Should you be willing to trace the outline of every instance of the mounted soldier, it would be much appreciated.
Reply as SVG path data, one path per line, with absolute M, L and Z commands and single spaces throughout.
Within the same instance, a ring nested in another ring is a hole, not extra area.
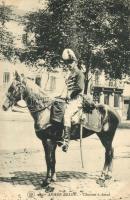
M 69 144 L 70 139 L 71 125 L 71 121 L 72 117 L 74 114 L 78 109 L 78 108 L 82 106 L 82 96 L 84 88 L 85 80 L 84 74 L 83 73 L 78 67 L 78 62 L 74 52 L 70 49 L 65 49 L 62 54 L 62 59 L 64 60 L 65 66 L 66 64 L 70 71 L 70 74 L 66 82 L 67 86 L 67 102 L 64 115 L 64 132 L 61 143 L 62 149 L 65 152 L 67 152 Z
M 102 105 L 98 106 L 92 111 L 97 113 L 94 118 L 90 115 L 86 114 L 87 117 L 91 118 L 92 124 L 84 124 L 82 119 L 82 132 L 79 131 L 80 127 L 80 123 L 71 129 L 71 138 L 70 135 L 70 120 L 72 113 L 70 110 L 72 107 L 77 109 L 75 105 L 78 101 L 83 90 L 84 82 L 84 78 L 81 72 L 80 73 L 76 67 L 77 65 L 77 61 L 69 49 L 66 54 L 69 56 L 69 60 L 71 60 L 70 66 L 72 65 L 71 75 L 67 82 L 68 88 L 68 95 L 69 101 L 65 113 L 65 133 L 63 139 L 65 143 L 63 150 L 67 152 L 68 147 L 69 139 L 74 140 L 80 139 L 81 137 L 85 138 L 91 135 L 96 133 L 99 138 L 105 149 L 105 160 L 102 172 L 97 182 L 100 186 L 105 186 L 105 181 L 111 178 L 113 155 L 113 149 L 112 142 L 114 138 L 115 132 L 120 121 L 119 114 L 108 106 Z M 48 115 L 48 119 L 47 123 L 50 122 L 50 110 L 49 108 L 55 100 L 49 98 L 49 96 L 37 85 L 31 80 L 26 77 L 22 77 L 16 71 L 14 80 L 12 81 L 8 90 L 6 96 L 5 100 L 2 106 L 3 110 L 6 111 L 12 106 L 16 104 L 19 100 L 23 99 L 26 103 L 28 110 L 29 108 L 30 113 L 34 120 L 35 132 L 37 136 L 41 140 L 44 147 L 47 168 L 47 172 L 46 177 L 42 184 L 44 188 L 48 188 L 56 179 L 56 170 L 55 172 L 56 156 L 55 154 L 56 150 L 58 141 L 61 137 L 63 125 L 61 124 L 50 124 L 50 126 L 43 126 L 42 120 Z M 88 106 L 90 107 L 91 104 L 84 105 L 84 96 L 83 99 L 83 111 L 87 109 L 88 111 Z M 108 122 L 108 128 L 104 130 L 104 123 Z M 76 81 L 74 83 L 74 79 L 71 77 L 75 77 Z M 29 103 L 35 101 L 35 103 Z M 63 119 L 63 114 L 61 118 Z M 39 127 L 39 122 L 41 125 Z M 38 124 L 39 128 L 37 129 Z M 50 191 L 50 189 L 47 190 Z

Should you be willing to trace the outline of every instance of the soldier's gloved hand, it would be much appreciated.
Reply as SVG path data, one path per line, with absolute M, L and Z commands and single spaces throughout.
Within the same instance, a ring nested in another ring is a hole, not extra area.
M 70 99 L 71 99 L 69 95 L 66 97 L 66 102 L 69 103 Z

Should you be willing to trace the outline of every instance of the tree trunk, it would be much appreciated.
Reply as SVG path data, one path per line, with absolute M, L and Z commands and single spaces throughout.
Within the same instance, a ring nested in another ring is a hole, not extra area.
M 84 94 L 87 94 L 88 88 L 89 79 L 88 74 L 88 67 L 86 66 L 85 79 L 85 85 L 84 90 Z
M 85 83 L 84 94 L 87 94 L 88 86 L 88 81 L 89 80 L 85 79 Z

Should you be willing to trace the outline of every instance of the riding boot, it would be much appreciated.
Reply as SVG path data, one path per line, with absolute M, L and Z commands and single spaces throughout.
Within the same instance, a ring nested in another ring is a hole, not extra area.
M 62 151 L 67 152 L 69 146 L 70 136 L 71 128 L 67 126 L 65 126 L 64 129 L 63 143 L 62 147 Z

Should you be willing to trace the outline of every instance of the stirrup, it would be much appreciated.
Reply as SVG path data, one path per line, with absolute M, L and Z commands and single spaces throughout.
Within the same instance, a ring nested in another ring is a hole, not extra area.
M 68 150 L 69 145 L 66 143 L 61 146 L 63 152 L 67 152 Z
M 67 152 L 69 144 L 68 146 L 68 140 L 63 140 L 65 141 L 57 141 L 58 146 L 62 148 L 62 151 Z
M 60 146 L 60 147 L 64 145 L 64 141 L 60 140 L 61 141 L 57 141 L 57 145 Z

